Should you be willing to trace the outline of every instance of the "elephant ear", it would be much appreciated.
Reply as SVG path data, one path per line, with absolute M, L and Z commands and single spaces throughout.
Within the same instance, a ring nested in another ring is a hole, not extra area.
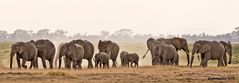
M 203 44 L 199 50 L 199 53 L 204 53 L 210 51 L 212 47 L 210 46 L 212 45 L 207 44 Z
M 175 46 L 176 49 L 181 49 L 182 48 L 181 43 L 179 39 L 174 39 L 170 42 Z

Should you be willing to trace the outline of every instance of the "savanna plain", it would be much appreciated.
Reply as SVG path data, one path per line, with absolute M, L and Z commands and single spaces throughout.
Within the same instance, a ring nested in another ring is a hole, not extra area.
M 196 56 L 195 60 L 194 58 L 194 63 L 192 68 L 186 66 L 187 62 L 185 53 L 181 51 L 179 52 L 180 58 L 179 62 L 179 66 L 176 67 L 172 66 L 151 66 L 151 56 L 149 52 L 144 60 L 142 57 L 145 53 L 147 49 L 145 42 L 118 42 L 120 47 L 120 51 L 127 51 L 133 53 L 133 52 L 137 53 L 140 57 L 139 64 L 140 67 L 136 68 L 126 68 L 120 67 L 120 60 L 119 55 L 117 61 L 117 68 L 103 69 L 95 69 L 97 68 L 89 69 L 86 68 L 87 64 L 86 60 L 83 61 L 83 69 L 78 70 L 56 69 L 32 69 L 34 70 L 26 69 L 17 69 L 16 60 L 14 60 L 14 68 L 9 70 L 9 63 L 10 57 L 9 53 L 10 53 L 11 42 L 1 42 L 0 45 L 0 83 L 41 83 L 89 83 L 87 82 L 94 83 L 146 83 L 151 83 L 149 82 L 158 83 L 203 83 L 201 82 L 210 83 L 216 83 L 220 82 L 224 83 L 239 83 L 239 44 L 233 42 L 233 53 L 232 64 L 230 64 L 226 67 L 216 67 L 218 61 L 209 61 L 209 68 L 203 68 L 199 67 L 199 61 Z M 94 42 L 95 48 L 95 54 L 97 51 L 97 42 Z M 192 42 L 189 45 L 190 50 L 192 50 Z M 38 66 L 42 67 L 40 58 L 38 62 L 40 65 Z M 56 46 L 57 48 L 57 43 Z M 29 62 L 28 65 L 29 67 Z

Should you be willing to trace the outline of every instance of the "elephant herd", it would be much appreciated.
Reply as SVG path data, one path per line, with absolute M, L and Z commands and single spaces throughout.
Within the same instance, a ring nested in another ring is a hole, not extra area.
M 143 57 L 144 59 L 149 50 L 151 52 L 152 60 L 152 65 L 178 65 L 179 59 L 178 50 L 182 50 L 186 53 L 187 57 L 187 66 L 193 67 L 192 66 L 195 54 L 200 54 L 201 58 L 200 66 L 203 67 L 207 67 L 208 65 L 208 61 L 211 60 L 218 60 L 218 62 L 217 66 L 219 67 L 223 66 L 227 66 L 227 58 L 226 53 L 230 54 L 229 55 L 229 60 L 228 64 L 231 64 L 232 54 L 232 46 L 229 40 L 228 42 L 222 41 L 210 41 L 202 40 L 196 41 L 193 45 L 191 60 L 190 62 L 190 57 L 188 46 L 186 39 L 182 38 L 175 37 L 173 38 L 167 38 L 169 39 L 161 38 L 157 39 L 151 38 L 148 39 L 147 42 L 148 51 L 146 53 Z
M 46 39 L 35 40 L 37 41 L 32 40 L 28 42 L 17 42 L 11 46 L 10 59 L 10 67 L 12 70 L 12 64 L 14 55 L 16 55 L 16 59 L 18 68 L 22 68 L 27 69 L 26 62 L 30 61 L 29 69 L 34 68 L 38 68 L 38 58 L 41 58 L 42 62 L 43 68 L 47 69 L 46 61 L 50 62 L 49 63 L 50 69 L 54 68 L 53 67 L 53 62 L 55 62 L 55 67 L 60 69 L 63 61 L 65 68 L 70 69 L 70 68 L 77 69 L 81 69 L 82 60 L 85 59 L 88 61 L 88 68 L 93 68 L 92 60 L 93 62 L 94 60 L 96 68 L 109 68 L 109 60 L 112 60 L 112 67 L 116 67 L 118 54 L 120 54 L 121 64 L 124 67 L 139 67 L 139 57 L 137 53 L 130 53 L 126 51 L 119 52 L 120 48 L 118 44 L 109 40 L 100 40 L 98 43 L 98 48 L 99 52 L 93 57 L 94 53 L 94 48 L 93 44 L 89 41 L 80 39 L 74 40 L 68 42 L 62 43 L 56 48 L 52 42 Z M 179 65 L 179 55 L 177 51 L 182 50 L 186 53 L 187 57 L 187 66 L 192 67 L 194 56 L 197 52 L 201 57 L 201 61 L 200 66 L 207 67 L 208 60 L 218 60 L 218 66 L 227 66 L 227 58 L 226 53 L 230 54 L 228 64 L 232 63 L 231 62 L 232 56 L 232 46 L 230 42 L 220 41 L 221 42 L 215 41 L 210 41 L 202 40 L 196 41 L 193 45 L 191 60 L 190 59 L 190 55 L 187 40 L 183 38 L 173 37 L 175 38 L 158 38 L 160 39 L 149 38 L 147 41 L 147 47 L 148 49 L 143 57 L 144 60 L 149 50 L 152 57 L 152 65 L 175 65 L 175 66 Z

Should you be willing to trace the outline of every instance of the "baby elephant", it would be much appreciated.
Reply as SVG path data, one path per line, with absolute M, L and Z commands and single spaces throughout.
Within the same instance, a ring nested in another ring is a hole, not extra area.
M 95 57 L 95 66 L 97 69 L 99 65 L 101 69 L 102 66 L 103 64 L 103 68 L 109 68 L 109 60 L 110 58 L 108 54 L 104 52 L 100 52 L 96 54 Z
M 124 66 L 130 67 L 129 66 L 129 62 L 130 64 L 130 65 L 132 68 L 134 63 L 135 64 L 134 67 L 138 67 L 138 64 L 139 58 L 138 54 L 134 53 L 129 53 L 125 51 L 122 51 L 120 54 L 121 61 L 121 65 Z

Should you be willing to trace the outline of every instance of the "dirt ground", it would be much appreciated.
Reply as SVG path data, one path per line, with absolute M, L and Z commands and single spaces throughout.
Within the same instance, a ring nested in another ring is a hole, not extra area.
M 63 70 L 65 69 L 57 70 L 42 70 L 44 69 L 36 70 L 12 69 L 12 70 L 5 68 L 0 69 L 0 83 L 55 83 L 108 83 L 152 83 L 150 82 L 157 83 L 161 82 L 166 83 L 197 83 L 202 82 L 213 83 L 222 82 L 239 83 L 239 71 L 238 73 L 239 66 L 237 65 L 232 65 L 234 66 L 224 67 L 210 67 L 206 68 L 194 67 L 192 68 L 180 66 L 179 67 L 165 66 L 147 66 L 136 68 L 121 68 L 99 69 L 92 69 L 70 70 Z

